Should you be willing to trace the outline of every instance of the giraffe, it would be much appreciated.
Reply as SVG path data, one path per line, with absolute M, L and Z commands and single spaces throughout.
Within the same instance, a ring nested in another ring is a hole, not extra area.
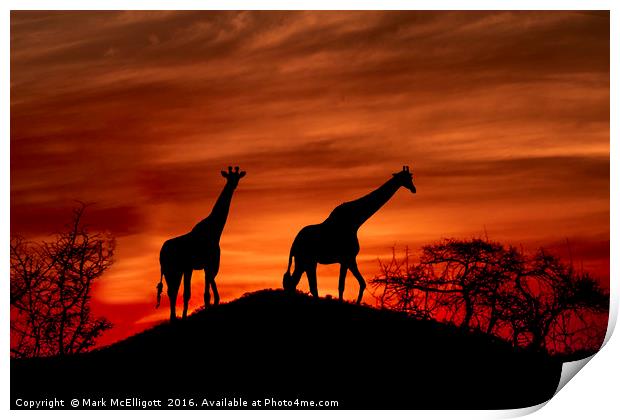
M 193 270 L 204 270 L 205 278 L 205 288 L 204 299 L 205 307 L 210 306 L 210 286 L 214 296 L 214 305 L 219 304 L 219 296 L 215 282 L 215 278 L 219 270 L 220 258 L 220 240 L 227 218 L 233 193 L 238 185 L 240 179 L 246 175 L 245 171 L 240 172 L 237 166 L 233 172 L 232 167 L 228 167 L 228 172 L 221 171 L 222 176 L 226 179 L 226 183 L 213 208 L 210 215 L 195 225 L 191 231 L 183 235 L 167 240 L 163 245 L 160 252 L 160 264 L 161 272 L 160 281 L 157 287 L 158 294 L 156 307 L 159 307 L 163 288 L 163 281 L 165 277 L 170 305 L 170 321 L 176 320 L 176 301 L 182 278 L 184 286 L 183 301 L 183 320 L 187 317 L 188 304 L 191 296 L 191 279 Z
M 357 200 L 343 203 L 334 209 L 326 220 L 320 224 L 306 226 L 297 234 L 290 251 L 287 271 L 284 275 L 283 282 L 284 289 L 288 291 L 294 291 L 300 280 L 303 273 L 307 276 L 311 293 L 314 297 L 318 297 L 316 272 L 317 264 L 340 264 L 339 283 L 339 300 L 342 302 L 347 271 L 351 271 L 359 283 L 359 292 L 356 303 L 360 304 L 366 284 L 357 266 L 356 257 L 360 250 L 357 234 L 358 229 L 393 196 L 401 186 L 416 194 L 416 189 L 413 183 L 413 176 L 408 166 L 403 166 L 403 170 L 393 175 L 391 179 L 375 190 Z M 291 276 L 290 271 L 293 257 L 295 258 L 295 268 Z

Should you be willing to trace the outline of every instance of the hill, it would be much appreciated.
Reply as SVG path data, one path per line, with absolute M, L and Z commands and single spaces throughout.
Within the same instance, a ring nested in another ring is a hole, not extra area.
M 303 294 L 288 295 L 280 290 L 262 290 L 222 305 L 195 313 L 185 321 L 172 324 L 167 322 L 115 344 L 87 354 L 67 357 L 11 361 L 11 387 L 12 405 L 16 398 L 62 398 L 135 397 L 140 399 L 195 398 L 198 402 L 228 398 L 294 400 L 336 400 L 339 408 L 363 409 L 516 408 L 542 403 L 552 397 L 559 380 L 561 363 L 545 355 L 513 349 L 508 343 L 485 335 L 469 333 L 449 325 L 412 319 L 400 313 L 326 299 L 314 299 Z M 293 405 L 285 408 L 303 408 Z

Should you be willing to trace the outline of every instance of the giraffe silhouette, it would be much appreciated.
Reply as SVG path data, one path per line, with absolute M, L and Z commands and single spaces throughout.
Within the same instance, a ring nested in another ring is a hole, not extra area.
M 335 208 L 323 223 L 304 227 L 297 235 L 291 247 L 287 271 L 284 275 L 283 282 L 284 289 L 288 291 L 295 291 L 304 271 L 308 279 L 310 291 L 314 297 L 318 297 L 316 272 L 317 264 L 340 264 L 339 285 L 339 301 L 343 299 L 345 280 L 348 270 L 352 273 L 359 283 L 359 293 L 357 299 L 357 305 L 361 302 L 366 283 L 357 266 L 356 257 L 360 250 L 357 232 L 363 223 L 382 207 L 396 192 L 401 186 L 415 193 L 416 189 L 413 183 L 413 176 L 408 166 L 404 166 L 402 171 L 393 174 L 392 178 L 375 190 L 357 200 L 344 203 Z M 295 258 L 295 268 L 292 274 L 290 273 L 293 257 Z
M 191 296 L 191 281 L 193 270 L 204 270 L 205 278 L 205 289 L 204 298 L 205 308 L 210 305 L 210 287 L 214 296 L 214 305 L 219 304 L 219 296 L 215 282 L 215 278 L 219 270 L 220 258 L 220 240 L 227 218 L 233 193 L 238 185 L 240 179 L 246 175 L 245 171 L 240 172 L 237 166 L 233 172 L 232 167 L 228 167 L 228 172 L 222 170 L 221 175 L 226 179 L 226 183 L 213 208 L 210 215 L 195 225 L 191 231 L 183 235 L 167 240 L 163 245 L 160 252 L 160 262 L 161 274 L 160 281 L 157 287 L 158 292 L 156 308 L 160 305 L 164 277 L 167 285 L 167 292 L 170 303 L 170 320 L 176 320 L 176 301 L 182 278 L 184 283 L 183 304 L 183 319 L 187 317 L 188 304 Z

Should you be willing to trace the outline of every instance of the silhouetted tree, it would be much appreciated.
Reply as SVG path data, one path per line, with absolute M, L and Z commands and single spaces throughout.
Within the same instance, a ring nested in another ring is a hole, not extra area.
M 465 328 L 469 328 L 476 315 L 480 315 L 482 311 L 477 308 L 486 296 L 485 303 L 490 304 L 494 316 L 495 309 L 494 300 L 492 294 L 499 286 L 499 282 L 503 279 L 500 275 L 502 262 L 505 251 L 500 244 L 479 239 L 467 240 L 446 239 L 440 243 L 423 247 L 423 251 L 420 260 L 421 264 L 428 267 L 427 272 L 431 273 L 432 283 L 445 294 L 449 292 L 453 295 L 447 304 L 455 307 L 451 310 L 455 313 L 462 312 L 461 325 Z M 481 324 L 481 320 L 477 318 L 478 328 Z M 455 295 L 459 299 L 452 299 Z
M 513 286 L 499 298 L 502 300 L 502 312 L 500 317 L 510 323 L 513 333 L 513 343 L 517 343 L 523 333 L 528 346 L 537 349 L 541 349 L 547 346 L 546 341 L 552 330 L 563 330 L 563 347 L 571 347 L 568 338 L 575 336 L 574 331 L 570 331 L 570 326 L 574 327 L 577 319 L 583 320 L 583 314 L 589 312 L 594 313 L 607 311 L 609 300 L 608 294 L 602 290 L 598 282 L 587 273 L 578 272 L 570 265 L 563 263 L 556 257 L 541 249 L 525 263 L 512 279 Z M 560 336 L 554 331 L 555 345 Z
M 409 249 L 405 248 L 405 257 L 399 260 L 394 249 L 390 261 L 386 263 L 380 260 L 378 261 L 381 271 L 380 275 L 371 280 L 371 285 L 376 289 L 380 289 L 381 293 L 377 298 L 381 308 L 389 308 L 408 313 L 419 318 L 430 318 L 434 317 L 439 307 L 439 301 L 432 292 L 440 292 L 433 285 L 425 266 L 421 264 L 411 264 Z
M 382 287 L 382 300 L 381 305 L 418 315 L 423 314 L 429 317 L 439 318 L 443 317 L 466 328 L 470 328 L 474 323 L 477 328 L 484 328 L 491 333 L 498 319 L 497 308 L 498 291 L 506 278 L 509 265 L 503 263 L 515 253 L 513 249 L 505 250 L 503 246 L 497 243 L 476 239 L 472 241 L 448 239 L 436 244 L 423 246 L 419 264 L 410 264 L 408 250 L 403 260 L 398 260 L 394 254 L 391 262 L 387 264 L 380 263 L 381 275 L 372 280 L 373 287 Z
M 408 249 L 404 258 L 399 260 L 394 253 L 390 263 L 380 262 L 380 274 L 370 282 L 378 292 L 378 303 L 382 306 L 406 312 L 415 316 L 452 322 L 467 329 L 473 328 L 511 340 L 514 345 L 565 353 L 583 349 L 592 349 L 602 343 L 605 322 L 593 322 L 597 316 L 608 311 L 609 294 L 601 288 L 598 282 L 587 273 L 579 272 L 543 250 L 529 256 L 513 247 L 506 247 L 498 243 L 480 239 L 465 240 L 447 239 L 435 244 L 424 246 L 417 264 L 411 264 Z
M 20 237 L 11 238 L 11 285 L 10 289 L 11 311 L 11 353 L 13 357 L 32 357 L 80 353 L 92 347 L 99 336 L 112 325 L 106 318 L 96 318 L 91 314 L 90 303 L 93 282 L 97 279 L 111 266 L 115 242 L 109 234 L 91 233 L 82 225 L 82 218 L 85 208 L 83 204 L 74 210 L 72 222 L 66 226 L 66 231 L 57 234 L 51 242 L 32 243 Z

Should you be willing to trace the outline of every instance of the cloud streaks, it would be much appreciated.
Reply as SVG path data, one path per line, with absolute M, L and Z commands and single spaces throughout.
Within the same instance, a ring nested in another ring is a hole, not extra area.
M 185 232 L 207 215 L 223 184 L 218 170 L 233 163 L 249 171 L 236 193 L 224 237 L 220 289 L 226 299 L 259 287 L 278 287 L 292 238 L 301 226 L 322 221 L 335 205 L 369 192 L 405 163 L 413 167 L 419 192 L 415 197 L 401 192 L 361 230 L 363 270 L 368 278 L 376 272 L 376 258 L 390 253 L 391 245 L 415 247 L 442 237 L 481 235 L 486 230 L 492 238 L 529 247 L 572 241 L 582 261 L 606 282 L 609 275 L 609 19 L 608 13 L 552 12 L 11 12 L 11 232 L 39 238 L 61 227 L 75 199 L 95 203 L 87 215 L 94 227 L 108 229 L 118 237 L 118 262 L 97 291 L 96 297 L 104 311 L 121 304 L 128 317 L 127 331 L 148 314 L 141 305 L 151 301 L 158 273 L 157 254 L 164 239 Z M 330 268 L 323 268 L 322 293 L 335 290 Z M 196 291 L 203 286 L 196 275 Z

